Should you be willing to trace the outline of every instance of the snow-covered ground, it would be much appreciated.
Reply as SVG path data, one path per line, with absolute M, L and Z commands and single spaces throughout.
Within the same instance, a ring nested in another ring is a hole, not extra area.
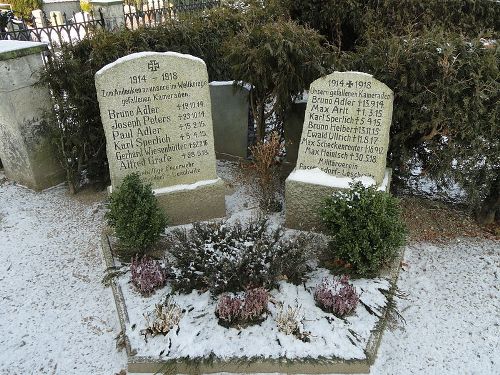
M 118 325 L 110 289 L 102 287 L 103 263 L 98 249 L 103 212 L 102 196 L 96 200 L 68 196 L 64 187 L 57 187 L 41 193 L 35 193 L 4 180 L 0 185 L 0 374 L 106 374 L 113 375 L 126 366 L 125 354 L 114 349 Z M 500 374 L 500 243 L 487 240 L 462 240 L 439 246 L 416 244 L 407 247 L 405 255 L 406 265 L 398 284 L 400 289 L 409 293 L 408 299 L 399 301 L 401 311 L 408 324 L 403 328 L 385 332 L 376 362 L 372 369 L 372 374 Z

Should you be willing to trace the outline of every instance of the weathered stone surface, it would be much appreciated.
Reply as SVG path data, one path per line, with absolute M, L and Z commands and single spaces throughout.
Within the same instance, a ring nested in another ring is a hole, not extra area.
M 304 118 L 305 116 L 306 102 L 302 100 L 293 103 L 291 108 L 283 124 L 284 128 L 285 143 L 286 153 L 286 161 L 294 164 L 297 162 L 299 146 L 303 127 Z
M 80 1 L 76 0 L 43 0 L 42 5 L 43 11 L 48 15 L 52 11 L 59 11 L 66 14 L 67 18 L 71 18 L 72 13 L 80 12 L 81 8 L 80 5 Z
M 389 130 L 392 118 L 393 92 L 384 84 L 378 81 L 368 74 L 355 72 L 336 72 L 312 82 L 310 87 L 299 146 L 296 168 L 285 181 L 286 226 L 290 228 L 322 231 L 319 211 L 325 198 L 337 190 L 348 188 L 348 182 L 358 178 L 368 178 L 368 184 L 375 184 L 380 190 L 389 191 L 391 171 L 386 169 L 386 158 L 389 140 Z M 317 168 L 319 173 L 309 175 L 306 180 L 296 180 L 296 171 L 313 170 Z M 288 138 L 293 138 L 294 132 L 289 132 Z M 294 157 L 292 148 L 290 158 Z
M 327 186 L 328 185 L 309 183 L 295 180 L 291 178 L 287 178 L 285 182 L 285 200 L 286 204 L 285 217 L 286 227 L 294 229 L 309 230 L 319 232 L 324 231 L 319 214 L 326 197 L 330 196 L 336 191 L 341 190 L 345 190 L 344 188 Z M 384 178 L 381 185 L 378 186 L 378 190 L 389 192 L 392 175 L 392 169 L 386 169 Z
M 297 164 L 297 169 L 310 169 L 318 167 L 325 172 L 334 176 L 356 177 L 365 176 L 373 177 L 379 185 L 384 175 L 389 138 L 389 129 L 392 117 L 393 92 L 384 84 L 368 74 L 355 72 L 336 72 L 312 82 L 310 87 L 303 129 L 299 149 Z
M 224 217 L 226 215 L 225 208 L 225 202 L 226 188 L 223 180 L 218 179 L 206 184 L 196 186 L 191 189 L 185 189 L 181 188 L 170 191 L 164 192 L 160 190 L 155 192 L 159 204 L 167 215 L 169 219 L 169 225 L 175 225 Z
M 4 61 L 42 52 L 47 50 L 47 44 L 44 43 L 34 42 L 16 41 L 7 40 L 3 41 L 0 41 L 0 61 Z M 38 81 L 36 74 L 35 77 L 25 76 L 12 73 L 9 73 L 12 78 L 19 79 L 25 79 Z M 0 83 L 2 86 L 2 88 L 15 85 L 11 82 L 7 82 L 8 80 L 2 80 Z M 16 68 L 15 64 L 10 68 Z
M 231 80 L 226 82 L 210 82 L 210 88 L 215 144 L 215 151 L 221 156 L 228 155 L 246 158 L 248 151 L 249 106 L 248 98 L 249 92 L 247 88 L 241 87 L 235 88 Z
M 90 3 L 96 13 L 100 10 L 102 12 L 104 20 L 106 30 L 111 31 L 120 28 L 125 25 L 123 0 L 90 0 Z
M 101 114 L 107 141 L 107 152 L 112 186 L 117 186 L 126 175 L 135 172 L 139 173 L 143 181 L 151 183 L 153 189 L 182 184 L 189 184 L 202 180 L 216 180 L 214 141 L 211 116 L 211 108 L 206 67 L 202 60 L 189 56 L 170 52 L 164 53 L 154 53 L 148 52 L 126 56 L 100 70 L 96 75 L 96 85 Z
M 137 172 L 144 182 L 151 183 L 155 193 L 171 222 L 177 224 L 224 216 L 225 212 L 223 182 L 216 176 L 214 143 L 210 96 L 206 66 L 202 60 L 192 56 L 169 52 L 163 53 L 146 52 L 129 55 L 106 66 L 96 73 L 97 94 L 107 142 L 107 153 L 112 187 L 118 186 L 126 175 Z
M 43 61 L 40 52 L 47 49 L 46 44 L 30 42 L 6 41 L 0 41 L 0 73 L 9 79 L 0 80 L 0 155 L 7 177 L 32 189 L 39 190 L 52 186 L 64 181 L 65 174 L 57 160 L 55 151 L 50 141 L 47 137 L 47 125 L 44 119 L 44 114 L 52 110 L 50 94 L 46 86 L 35 85 L 39 80 L 39 73 L 43 66 Z

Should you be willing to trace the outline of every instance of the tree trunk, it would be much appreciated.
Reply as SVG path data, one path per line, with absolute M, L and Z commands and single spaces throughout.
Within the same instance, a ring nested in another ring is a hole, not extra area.
M 264 140 L 265 134 L 265 104 L 263 103 L 259 103 L 259 101 L 256 105 L 256 112 L 257 112 L 255 117 L 256 123 L 256 132 L 257 142 L 261 142 Z
M 477 219 L 480 224 L 485 225 L 494 223 L 496 220 L 500 219 L 500 177 L 499 176 L 491 187 L 489 194 L 483 202 L 480 210 L 477 215 Z

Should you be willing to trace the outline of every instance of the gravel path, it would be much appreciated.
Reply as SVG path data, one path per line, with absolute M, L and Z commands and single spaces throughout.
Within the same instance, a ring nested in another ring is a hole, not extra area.
M 114 349 L 118 325 L 110 290 L 101 285 L 103 265 L 98 249 L 100 231 L 102 227 L 103 205 L 98 202 L 83 202 L 67 195 L 64 187 L 59 187 L 37 194 L 5 181 L 0 184 L 0 349 L 0 374 L 94 374 L 113 375 L 125 367 L 125 354 Z M 372 369 L 372 374 L 500 374 L 500 243 L 488 240 L 455 240 L 447 245 L 437 246 L 422 244 L 407 247 L 405 255 L 406 269 L 400 273 L 399 288 L 409 294 L 408 299 L 399 301 L 399 307 L 407 323 L 405 327 L 385 332 L 377 361 Z

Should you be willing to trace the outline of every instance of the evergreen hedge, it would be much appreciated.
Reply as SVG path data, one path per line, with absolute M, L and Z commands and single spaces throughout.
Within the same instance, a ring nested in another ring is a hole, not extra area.
M 499 124 L 500 106 L 500 50 L 497 45 L 480 38 L 468 38 L 460 34 L 438 30 L 430 30 L 416 35 L 394 36 L 388 35 L 382 39 L 370 40 L 357 48 L 355 52 L 346 55 L 344 61 L 346 69 L 367 72 L 388 85 L 395 94 L 389 154 L 390 163 L 398 176 L 407 175 L 416 164 L 421 167 L 424 173 L 446 186 L 456 181 L 466 191 L 471 207 L 475 207 L 482 221 L 491 222 L 500 208 L 499 200 L 500 182 L 500 128 Z
M 500 211 L 499 132 L 498 122 L 499 100 L 499 55 L 498 42 L 491 42 L 499 36 L 500 2 L 485 0 L 438 1 L 394 0 L 352 0 L 293 2 L 286 0 L 267 0 L 262 7 L 258 1 L 242 9 L 224 7 L 205 12 L 202 16 L 181 19 L 153 28 L 144 28 L 134 31 L 123 30 L 113 33 L 102 32 L 72 47 L 68 46 L 49 62 L 45 79 L 53 89 L 59 125 L 54 133 L 71 186 L 77 191 L 83 178 L 107 180 L 108 176 L 104 137 L 94 84 L 94 73 L 105 65 L 127 54 L 143 51 L 173 51 L 195 55 L 206 61 L 210 80 L 266 79 L 271 82 L 276 81 L 280 96 L 276 109 L 279 116 L 286 112 L 287 102 L 302 86 L 307 87 L 319 72 L 327 73 L 334 70 L 355 70 L 371 73 L 394 90 L 395 98 L 389 160 L 397 176 L 404 176 L 416 162 L 429 175 L 444 183 L 456 181 L 467 191 L 471 205 L 485 222 L 491 222 Z M 305 75 L 283 74 L 287 69 L 297 71 L 304 68 L 302 60 L 293 58 L 300 55 L 303 39 L 311 38 L 310 53 L 328 52 L 328 43 L 306 27 L 298 43 L 291 45 L 273 44 L 278 34 L 288 35 L 299 26 L 289 18 L 317 29 L 339 48 L 326 54 L 319 60 L 310 59 L 317 66 Z M 282 48 L 285 66 L 274 53 L 258 55 L 267 48 L 275 52 Z M 287 79 L 295 91 L 282 90 L 282 81 Z M 237 53 L 246 44 L 253 46 L 246 56 Z M 254 74 L 244 67 L 251 64 Z M 268 43 L 259 43 L 258 38 L 266 39 Z M 274 25 L 279 22 L 287 27 L 281 28 Z M 327 48 L 317 48 L 319 42 Z

